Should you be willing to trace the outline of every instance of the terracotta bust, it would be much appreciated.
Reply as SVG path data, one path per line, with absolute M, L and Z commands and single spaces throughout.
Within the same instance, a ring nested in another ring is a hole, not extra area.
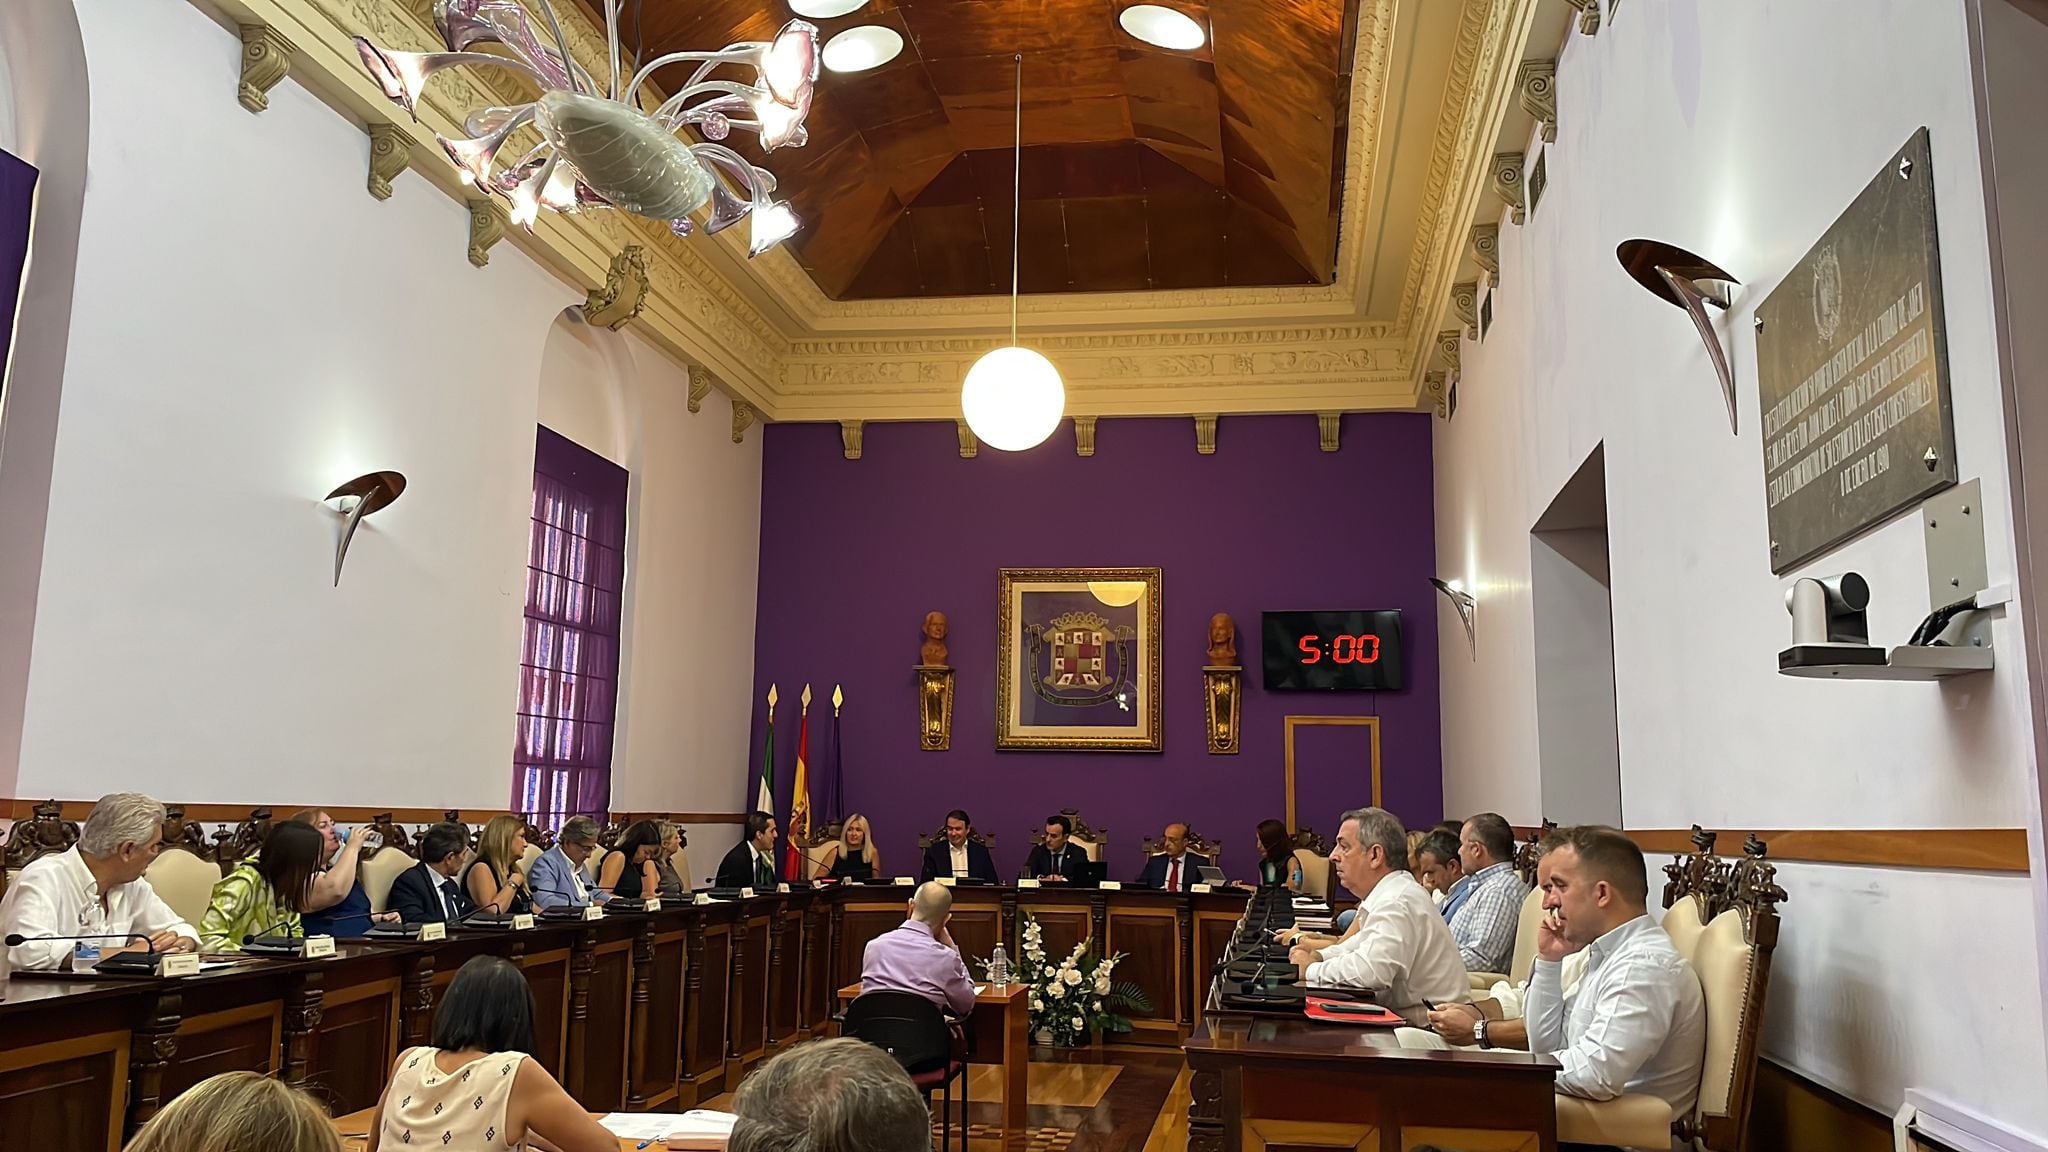
M 1235 640 L 1236 628 L 1233 618 L 1228 613 L 1216 613 L 1209 622 L 1207 655 L 1210 666 L 1231 666 L 1237 664 L 1237 656 Z
M 945 641 L 948 625 L 947 619 L 943 612 L 933 611 L 926 615 L 922 628 L 924 639 L 920 649 L 920 664 L 928 666 L 942 666 L 947 663 L 948 651 Z

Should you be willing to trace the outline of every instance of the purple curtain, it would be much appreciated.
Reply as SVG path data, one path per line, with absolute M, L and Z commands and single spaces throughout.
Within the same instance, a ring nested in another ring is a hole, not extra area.
M 513 809 L 548 825 L 574 814 L 602 815 L 608 811 L 618 671 L 628 472 L 547 428 L 538 428 L 513 780 Z
M 4 395 L 6 366 L 15 322 L 16 306 L 26 264 L 35 188 L 38 177 L 38 169 L 0 149 L 0 395 Z

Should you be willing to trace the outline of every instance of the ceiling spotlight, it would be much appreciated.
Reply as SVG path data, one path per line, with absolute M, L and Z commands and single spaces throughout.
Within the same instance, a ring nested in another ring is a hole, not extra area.
M 1687 250 L 1662 242 L 1640 238 L 1624 241 L 1617 247 L 1617 259 L 1632 278 L 1654 295 L 1688 312 L 1716 370 L 1726 406 L 1732 434 L 1737 432 L 1737 406 L 1730 362 L 1705 306 L 1710 304 L 1724 311 L 1730 306 L 1733 288 L 1740 283 L 1733 276 Z
M 1119 25 L 1132 36 L 1151 45 L 1172 50 L 1192 50 L 1202 47 L 1206 40 L 1204 29 L 1193 19 L 1177 10 L 1153 4 L 1137 4 L 1124 9 L 1119 16 Z
M 852 13 L 864 7 L 869 0 L 793 0 L 788 7 L 797 15 L 813 19 L 832 19 Z
M 837 73 L 854 73 L 874 68 L 887 63 L 899 55 L 904 45 L 903 37 L 892 28 L 876 25 L 867 25 L 846 30 L 833 37 L 825 46 L 822 53 L 822 64 L 827 70 Z

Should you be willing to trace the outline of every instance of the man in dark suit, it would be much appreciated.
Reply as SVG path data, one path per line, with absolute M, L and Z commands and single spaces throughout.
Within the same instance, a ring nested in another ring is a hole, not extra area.
M 398 913 L 404 924 L 447 923 L 468 915 L 476 905 L 454 878 L 461 867 L 467 832 L 458 825 L 444 823 L 432 826 L 420 841 L 421 863 L 395 877 L 387 899 L 388 910 Z
M 964 811 L 956 809 L 947 815 L 944 838 L 925 850 L 919 880 L 927 881 L 949 876 L 970 878 L 989 883 L 999 882 L 991 854 L 984 845 L 971 839 L 971 820 Z
M 775 868 L 773 862 L 773 853 L 777 837 L 777 823 L 771 814 L 757 810 L 748 815 L 745 825 L 746 837 L 723 857 L 716 872 L 714 883 L 716 887 L 724 889 L 752 888 L 757 894 L 776 891 Z
M 1071 820 L 1063 815 L 1055 815 L 1045 820 L 1045 841 L 1034 847 L 1027 859 L 1024 875 L 1045 883 L 1086 884 L 1092 880 L 1086 849 L 1070 842 Z
M 1183 823 L 1172 823 L 1165 828 L 1161 840 L 1162 852 L 1149 857 L 1136 882 L 1139 886 L 1185 893 L 1201 880 L 1197 868 L 1213 864 L 1210 858 L 1187 851 L 1188 827 Z

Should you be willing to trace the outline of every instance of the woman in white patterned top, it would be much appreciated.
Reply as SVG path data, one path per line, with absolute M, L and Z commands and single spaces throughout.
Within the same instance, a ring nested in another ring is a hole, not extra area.
M 502 958 L 479 956 L 464 965 L 444 995 L 434 1023 L 433 1046 L 408 1049 L 400 1055 L 378 1105 L 368 1144 L 370 1151 L 418 1146 L 450 1152 L 485 1152 L 532 1147 L 570 1152 L 616 1152 L 618 1141 L 586 1112 L 538 1062 L 527 1057 L 533 1046 L 534 997 L 521 970 Z

